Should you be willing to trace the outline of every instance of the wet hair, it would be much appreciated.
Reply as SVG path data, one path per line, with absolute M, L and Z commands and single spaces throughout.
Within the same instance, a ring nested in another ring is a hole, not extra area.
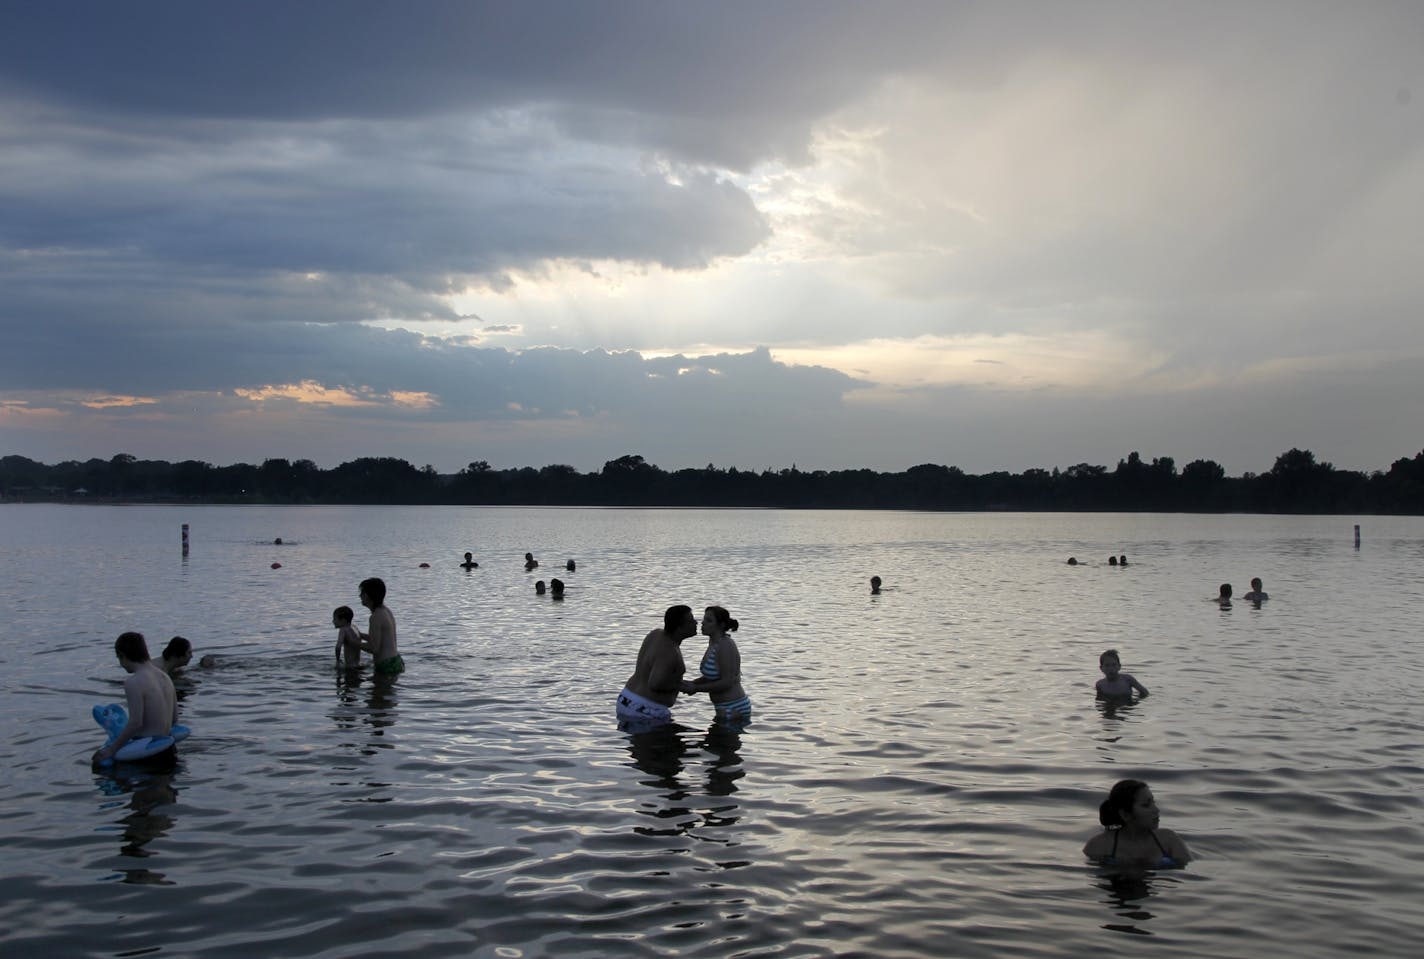
M 116 653 L 133 662 L 143 662 L 148 661 L 150 657 L 143 634 L 131 631 L 122 633 L 115 641 L 114 648 Z
M 1251 579 L 1250 583 L 1253 589 L 1258 591 L 1262 589 L 1263 583 L 1261 577 L 1256 577 Z
M 550 582 L 550 589 L 555 596 L 562 596 L 565 587 L 563 582 L 557 578 L 553 578 Z
M 691 607 L 684 604 L 668 607 L 664 615 L 664 631 L 668 634 L 675 632 L 692 612 Z
M 386 586 L 382 579 L 373 577 L 362 581 L 360 585 L 360 591 L 365 593 L 376 608 L 383 605 L 386 592 Z
M 546 590 L 546 586 L 544 580 L 538 580 L 535 584 L 535 592 L 540 595 L 544 594 Z
M 469 562 L 472 558 L 472 552 L 467 551 L 463 554 L 465 560 Z
M 1111 658 L 1117 660 L 1120 666 L 1121 662 L 1121 657 L 1116 649 L 1108 649 L 1101 652 L 1099 661 L 1101 666 L 1107 659 Z
M 1132 778 L 1117 782 L 1111 789 L 1108 798 L 1100 804 L 1099 815 L 1100 823 L 1107 828 L 1120 827 L 1125 824 L 1122 815 L 1122 811 L 1131 809 L 1137 794 L 1148 785 L 1144 782 Z
M 571 572 L 576 571 L 576 564 L 573 559 L 569 559 L 566 563 L 566 570 Z
M 161 654 L 164 660 L 175 660 L 191 654 L 192 648 L 190 641 L 181 636 L 173 636 Z
M 712 614 L 715 622 L 719 628 L 727 632 L 733 632 L 737 631 L 739 625 L 737 620 L 732 618 L 727 610 L 720 606 L 709 606 L 706 611 Z
M 1109 565 L 1114 566 L 1118 565 L 1118 561 L 1116 556 L 1110 554 L 1109 561 Z
M 335 609 L 332 616 L 338 621 L 345 623 L 351 623 L 354 617 L 354 613 L 351 607 L 343 605 Z
M 1232 595 L 1232 586 L 1228 583 L 1224 583 L 1220 585 L 1219 596 L 1225 598 L 1230 598 Z

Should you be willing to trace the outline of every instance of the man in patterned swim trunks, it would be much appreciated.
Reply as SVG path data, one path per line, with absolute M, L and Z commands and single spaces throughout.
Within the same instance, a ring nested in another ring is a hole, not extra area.
M 359 590 L 361 604 L 370 610 L 368 633 L 361 636 L 361 647 L 373 655 L 375 673 L 383 675 L 396 675 L 404 671 L 404 664 L 398 652 L 395 620 L 392 613 L 384 604 L 386 587 L 380 578 L 371 578 L 361 582 Z
M 670 707 L 675 704 L 685 670 L 685 665 L 680 648 L 682 641 L 696 633 L 697 623 L 690 606 L 676 605 L 666 609 L 663 628 L 652 630 L 645 638 L 640 648 L 635 669 L 617 698 L 616 713 L 621 722 L 646 725 L 671 721 Z

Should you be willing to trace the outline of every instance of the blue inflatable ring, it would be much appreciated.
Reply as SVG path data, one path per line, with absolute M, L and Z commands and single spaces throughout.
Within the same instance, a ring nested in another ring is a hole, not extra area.
M 189 727 L 174 723 L 168 736 L 139 737 L 131 740 L 118 750 L 111 759 L 101 762 L 106 765 L 115 761 L 136 761 L 161 753 L 187 737 L 190 732 Z M 127 714 L 124 706 L 120 704 L 94 705 L 92 713 L 95 721 L 110 734 L 104 746 L 113 742 L 127 723 Z

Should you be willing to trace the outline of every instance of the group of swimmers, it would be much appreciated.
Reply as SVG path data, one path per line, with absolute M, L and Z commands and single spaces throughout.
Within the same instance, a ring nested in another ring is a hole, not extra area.
M 1240 597 L 1244 600 L 1253 603 L 1258 606 L 1269 598 L 1268 594 L 1263 590 L 1263 581 L 1259 576 L 1251 579 L 1252 590 Z M 1215 600 L 1222 609 L 1231 607 L 1233 591 L 1230 583 L 1223 583 L 1219 588 L 1219 592 Z
M 671 710 L 679 695 L 708 694 L 718 722 L 741 727 L 751 720 L 752 707 L 741 681 L 741 655 L 732 635 L 740 625 L 723 606 L 707 606 L 700 622 L 687 604 L 667 608 L 662 627 L 648 632 L 639 649 L 634 670 L 616 699 L 615 712 L 622 730 L 639 732 L 672 722 Z M 1172 831 L 1159 826 L 1160 814 L 1149 786 L 1132 778 L 1116 783 L 1098 810 L 1103 831 L 1084 845 L 1085 856 L 1108 866 L 1162 868 L 1185 865 L 1191 857 L 1184 841 Z M 192 660 L 192 645 L 185 637 L 174 636 L 157 662 L 151 661 L 143 635 L 126 631 L 113 644 L 121 666 L 129 674 L 124 683 L 128 717 L 125 727 L 92 757 L 96 764 L 109 759 L 130 740 L 147 736 L 166 736 L 177 721 L 177 703 L 171 675 Z M 360 582 L 358 597 L 370 613 L 367 633 L 354 628 L 352 608 L 342 605 L 333 612 L 333 625 L 338 631 L 335 649 L 336 664 L 349 669 L 359 666 L 362 652 L 371 653 L 376 674 L 390 677 L 404 671 L 405 665 L 398 651 L 394 616 L 385 604 L 385 581 L 374 577 Z M 1104 677 L 1095 683 L 1099 699 L 1131 701 L 1133 693 L 1146 698 L 1149 690 L 1131 674 L 1122 672 L 1120 653 L 1110 648 L 1100 655 L 1099 665 Z M 687 679 L 681 643 L 699 631 L 709 639 L 694 679 Z M 1257 604 L 1268 597 L 1258 576 L 1244 598 Z M 1230 606 L 1231 586 L 1222 584 L 1218 602 Z M 881 593 L 881 577 L 871 577 L 872 594 Z M 526 554 L 526 572 L 539 566 L 531 554 Z M 555 598 L 562 596 L 563 582 L 553 579 Z M 467 551 L 463 569 L 479 566 Z M 1114 565 L 1126 566 L 1126 556 L 1114 559 Z M 543 594 L 543 581 L 537 583 L 536 592 Z
M 1116 567 L 1125 567 L 1129 564 L 1126 555 L 1110 555 L 1108 559 L 1108 565 Z M 1071 556 L 1067 559 L 1066 564 L 1071 566 L 1088 565 L 1084 562 L 1079 560 L 1074 556 Z

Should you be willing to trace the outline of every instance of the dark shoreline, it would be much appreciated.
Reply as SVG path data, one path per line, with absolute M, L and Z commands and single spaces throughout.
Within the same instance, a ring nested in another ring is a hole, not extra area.
M 268 459 L 260 466 L 241 463 L 219 468 L 199 461 L 141 461 L 127 454 L 49 466 L 15 455 L 0 457 L 0 503 L 21 502 L 180 505 L 423 505 L 910 510 L 938 512 L 1056 512 L 1335 515 L 1424 515 L 1424 452 L 1394 462 L 1387 471 L 1362 472 L 1336 469 L 1307 451 L 1293 449 L 1279 456 L 1270 472 L 1230 477 L 1214 461 L 1194 460 L 1179 471 L 1170 456 L 1145 461 L 1134 451 L 1113 469 L 1092 465 L 972 475 L 954 467 L 926 464 L 891 474 L 866 469 L 801 471 L 795 467 L 757 472 L 712 466 L 667 472 L 633 454 L 609 461 L 599 472 L 581 473 L 566 465 L 498 470 L 481 460 L 452 475 L 392 458 L 361 458 L 325 471 L 309 460 Z

